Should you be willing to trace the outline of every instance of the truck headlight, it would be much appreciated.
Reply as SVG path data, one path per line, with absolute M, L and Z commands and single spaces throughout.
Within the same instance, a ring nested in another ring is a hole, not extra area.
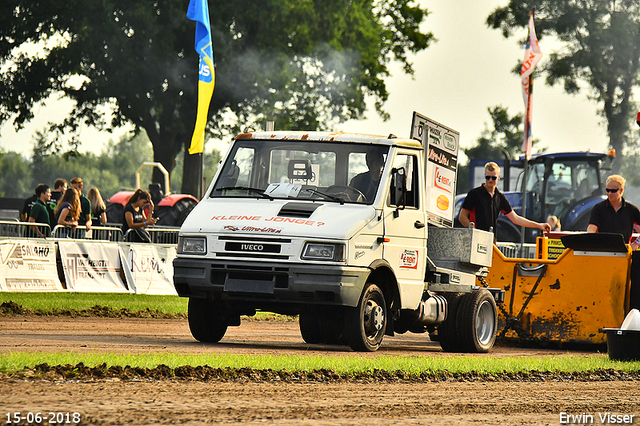
M 302 259 L 309 260 L 341 261 L 345 260 L 345 244 L 317 243 L 313 243 L 309 242 L 305 244 L 302 255 Z
M 206 254 L 207 251 L 206 246 L 206 239 L 203 237 L 184 237 L 180 236 L 178 240 L 177 253 L 186 254 Z

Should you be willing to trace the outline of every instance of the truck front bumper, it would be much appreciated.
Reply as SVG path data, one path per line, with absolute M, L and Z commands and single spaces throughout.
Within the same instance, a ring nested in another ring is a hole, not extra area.
M 288 264 L 259 262 L 225 261 L 185 258 L 176 258 L 173 263 L 174 269 L 174 283 L 177 293 L 184 297 L 214 297 L 230 301 L 245 302 L 257 309 L 268 309 L 274 305 L 310 305 L 357 306 L 362 290 L 370 272 L 370 268 L 312 264 Z

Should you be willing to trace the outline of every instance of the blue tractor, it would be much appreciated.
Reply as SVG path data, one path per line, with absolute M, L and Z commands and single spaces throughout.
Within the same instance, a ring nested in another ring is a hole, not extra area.
M 471 160 L 470 165 L 470 190 L 484 182 L 484 165 L 489 161 L 494 161 L 501 166 L 502 177 L 500 190 L 504 192 L 514 210 L 520 215 L 539 222 L 544 222 L 549 215 L 555 215 L 560 219 L 563 231 L 586 231 L 591 210 L 594 205 L 605 198 L 603 173 L 611 170 L 611 165 L 614 155 L 613 151 L 608 154 L 587 152 L 546 153 L 533 155 L 529 163 L 526 185 L 526 214 L 522 211 L 524 188 L 524 160 Z M 520 242 L 522 229 L 514 224 L 504 215 L 500 215 L 497 225 L 497 240 L 504 242 Z M 540 235 L 541 231 L 525 227 L 525 242 L 535 242 L 535 238 Z M 454 214 L 457 219 L 466 194 L 456 196 Z

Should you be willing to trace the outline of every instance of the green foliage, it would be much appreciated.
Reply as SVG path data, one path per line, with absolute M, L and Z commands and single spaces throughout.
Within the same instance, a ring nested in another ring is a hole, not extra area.
M 152 147 L 145 130 L 133 134 L 122 136 L 117 143 L 110 143 L 103 152 L 97 155 L 92 153 L 85 154 L 74 151 L 63 152 L 62 147 L 50 142 L 44 132 L 39 132 L 35 141 L 31 159 L 26 159 L 15 152 L 0 152 L 0 168 L 3 172 L 0 176 L 0 196 L 11 198 L 26 198 L 33 194 L 35 188 L 40 182 L 53 186 L 55 179 L 64 178 L 68 182 L 75 177 L 83 178 L 85 196 L 91 187 L 98 188 L 105 201 L 118 191 L 136 189 L 136 172 L 144 162 L 153 161 Z M 217 170 L 221 157 L 220 151 L 215 150 L 205 153 L 205 176 L 209 182 Z M 170 176 L 171 191 L 179 194 L 182 184 L 182 166 L 183 154 L 178 157 L 178 166 Z M 152 181 L 152 167 L 147 167 L 141 170 L 140 184 L 144 190 Z
M 485 123 L 485 127 L 481 135 L 477 140 L 477 144 L 463 150 L 468 159 L 483 159 L 490 160 L 503 159 L 506 153 L 511 159 L 519 157 L 522 153 L 523 131 L 523 114 L 517 114 L 514 116 L 510 116 L 507 108 L 499 105 L 487 109 L 492 120 L 491 127 Z M 458 171 L 457 194 L 466 193 L 469 189 L 470 172 L 469 167 L 469 163 L 459 165 Z M 539 140 L 533 139 L 533 146 L 535 147 Z
M 0 169 L 3 173 L 0 173 L 0 197 L 15 198 L 26 198 L 34 193 L 36 185 L 32 184 L 30 169 L 30 162 L 21 155 L 14 152 L 0 152 Z
M 515 158 L 522 152 L 523 134 L 523 114 L 517 114 L 512 117 L 509 116 L 507 108 L 500 105 L 487 109 L 492 120 L 492 129 L 485 122 L 485 128 L 480 136 L 477 140 L 477 145 L 463 150 L 469 159 L 498 159 L 504 157 L 503 152 L 506 152 L 511 158 Z
M 154 161 L 161 162 L 170 173 L 176 165 L 176 157 L 190 141 L 196 114 L 197 54 L 193 48 L 195 24 L 185 17 L 187 3 L 183 1 L 121 0 L 89 2 L 77 0 L 8 0 L 0 12 L 0 62 L 8 62 L 0 79 L 0 124 L 16 114 L 15 125 L 19 127 L 32 118 L 35 104 L 52 96 L 65 96 L 76 103 L 69 116 L 53 129 L 59 132 L 75 131 L 81 123 L 107 129 L 128 122 L 146 131 L 153 146 Z M 407 55 L 427 48 L 434 36 L 419 30 L 428 12 L 410 0 L 383 0 L 379 2 L 311 0 L 210 0 L 211 23 L 216 69 L 216 89 L 211 103 L 209 132 L 249 127 L 266 118 L 275 121 L 278 129 L 327 129 L 336 121 L 363 117 L 366 95 L 372 96 L 380 113 L 385 116 L 382 105 L 388 96 L 384 80 L 389 75 L 388 64 L 393 60 L 400 62 L 406 72 L 413 72 Z M 185 160 L 183 191 L 193 193 L 197 171 L 188 156 Z M 113 119 L 107 122 L 100 106 L 112 109 Z M 227 126 L 224 117 L 235 116 L 236 120 Z M 41 47 L 36 54 L 31 53 L 34 44 Z
M 530 9 L 535 9 L 536 29 L 541 40 L 547 35 L 554 35 L 565 44 L 562 50 L 548 54 L 539 65 L 546 74 L 548 84 L 562 83 L 567 93 L 577 93 L 584 83 L 590 87 L 590 96 L 601 105 L 601 113 L 607 119 L 610 144 L 621 155 L 627 142 L 630 118 L 635 114 L 631 100 L 632 90 L 640 81 L 640 0 L 603 1 L 599 0 L 570 1 L 558 0 L 511 0 L 507 6 L 498 8 L 488 17 L 487 22 L 490 27 L 501 29 L 505 37 L 509 37 L 514 29 L 527 26 Z M 613 168 L 621 166 L 619 161 Z

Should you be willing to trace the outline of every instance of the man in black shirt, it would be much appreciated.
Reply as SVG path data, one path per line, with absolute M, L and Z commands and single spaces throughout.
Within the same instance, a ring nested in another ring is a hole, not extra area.
M 587 231 L 588 233 L 603 232 L 622 234 L 624 239 L 625 243 L 629 243 L 635 225 L 640 226 L 640 210 L 634 205 L 626 201 L 623 197 L 624 188 L 626 181 L 621 175 L 613 175 L 608 177 L 606 183 L 607 199 L 595 205 L 592 210 Z M 636 239 L 631 243 L 634 250 L 638 248 L 639 241 Z
M 640 230 L 640 210 L 634 205 L 626 201 L 623 197 L 624 188 L 626 181 L 621 175 L 612 175 L 607 178 L 606 185 L 607 199 L 595 205 L 592 210 L 587 231 L 588 233 L 605 232 L 622 234 L 625 243 L 629 243 L 634 230 Z M 633 251 L 631 269 L 631 285 L 630 308 L 640 308 L 640 252 L 637 250 L 640 245 L 640 237 L 630 243 Z
M 538 228 L 545 232 L 550 232 L 550 228 L 549 224 L 535 222 L 520 216 L 512 210 L 510 203 L 504 195 L 497 188 L 498 181 L 500 177 L 500 167 L 494 162 L 490 162 L 485 165 L 485 183 L 469 192 L 464 200 L 459 217 L 460 223 L 465 227 L 469 227 L 470 223 L 474 223 L 476 228 L 488 231 L 492 228 L 495 234 L 498 217 L 501 212 L 515 224 L 526 227 Z

